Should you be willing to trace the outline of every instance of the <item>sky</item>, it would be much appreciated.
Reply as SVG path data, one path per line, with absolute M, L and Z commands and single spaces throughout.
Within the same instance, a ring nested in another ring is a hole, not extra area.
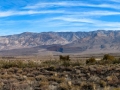
M 73 31 L 71 32 L 81 31 L 85 31 L 104 30 L 120 30 L 120 0 L 0 0 L 0 35 L 5 35 L 18 34 L 24 32 L 52 32 L 50 31 L 57 32 L 66 32 Z

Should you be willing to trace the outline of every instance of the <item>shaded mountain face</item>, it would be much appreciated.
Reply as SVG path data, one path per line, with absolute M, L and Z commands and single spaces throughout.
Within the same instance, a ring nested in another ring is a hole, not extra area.
M 33 33 L 27 32 L 15 35 L 3 36 L 0 37 L 0 48 L 1 52 L 3 50 L 20 49 L 25 48 L 30 48 L 40 46 L 45 49 L 53 51 L 64 52 L 64 53 L 69 52 L 74 52 L 95 51 L 119 51 L 120 49 L 120 31 L 111 31 L 97 30 L 99 31 L 83 32 L 49 32 L 37 33 Z

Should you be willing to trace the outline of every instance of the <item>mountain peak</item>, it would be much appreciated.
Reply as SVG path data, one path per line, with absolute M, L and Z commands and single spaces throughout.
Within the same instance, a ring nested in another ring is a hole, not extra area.
M 24 33 L 20 33 L 23 34 L 33 34 L 33 32 L 22 32 Z

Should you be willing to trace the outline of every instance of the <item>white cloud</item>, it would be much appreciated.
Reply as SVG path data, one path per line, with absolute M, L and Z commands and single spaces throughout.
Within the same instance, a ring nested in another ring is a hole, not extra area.
M 79 1 L 60 1 L 62 2 L 58 1 L 60 2 L 41 2 L 34 5 L 29 5 L 24 7 L 23 9 L 34 9 L 43 8 L 56 7 L 62 6 L 63 7 L 71 7 L 75 6 L 84 7 L 92 7 L 105 8 L 119 9 L 120 9 L 120 8 L 119 4 L 110 4 L 106 3 L 98 4 L 84 3 Z
M 76 22 L 89 23 L 93 23 L 97 21 L 97 20 L 90 19 L 88 18 L 89 19 L 85 18 L 78 18 L 66 17 L 55 17 L 57 18 L 52 18 L 52 20 L 60 20 L 70 22 Z
M 13 12 L 11 11 L 7 11 L 5 12 L 0 12 L 0 17 L 5 17 L 13 15 Z
M 5 11 L 1 12 L 0 10 L 0 17 L 4 17 L 18 15 L 27 15 L 38 14 L 42 14 L 55 13 L 64 13 L 66 11 L 62 10 L 46 10 L 42 11 L 38 10 L 39 11 L 32 10 L 28 10 L 30 11 L 7 11 L 3 12 Z
M 84 12 L 80 12 L 81 15 L 86 16 L 103 16 L 116 15 L 120 15 L 120 12 L 110 11 L 101 11 L 97 10 L 99 11 L 92 11 Z M 76 14 L 77 14 L 77 13 L 76 12 Z M 78 14 L 79 14 L 79 13 L 78 12 Z
M 0 10 L 0 17 L 5 17 L 19 15 L 25 15 L 40 14 L 50 14 L 48 13 L 57 14 L 55 13 L 63 14 L 67 16 L 68 15 L 69 16 L 73 16 L 71 15 L 80 17 L 81 15 L 81 17 L 92 16 L 103 16 L 116 15 L 120 15 L 120 12 L 110 11 L 101 11 L 97 10 L 99 11 L 95 11 L 81 12 L 76 12 L 75 10 L 73 14 L 73 11 L 58 10 L 41 10 L 43 11 L 39 10 L 38 11 L 36 10 L 30 10 L 26 11 L 7 11 L 3 12 L 5 11 L 1 12 Z
M 75 10 L 74 14 L 72 11 L 66 11 L 64 14 L 64 16 L 61 16 L 66 18 L 71 17 L 69 18 L 73 17 L 74 19 L 74 17 L 79 18 L 91 18 L 91 17 L 96 19 L 97 18 L 104 16 L 116 16 L 120 15 L 120 12 L 112 11 L 106 11 L 102 10 L 104 11 L 100 10 L 96 10 L 94 11 L 93 9 L 92 11 L 88 11 L 84 12 L 86 11 L 80 12 L 76 12 Z

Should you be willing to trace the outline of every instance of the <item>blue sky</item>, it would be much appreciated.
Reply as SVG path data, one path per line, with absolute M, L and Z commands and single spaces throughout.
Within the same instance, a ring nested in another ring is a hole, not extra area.
M 0 35 L 5 35 L 16 34 L 24 32 L 40 32 L 55 31 L 61 32 L 59 31 L 65 32 L 70 31 L 74 32 L 75 31 L 84 31 L 103 30 L 120 30 L 120 0 L 0 0 Z

